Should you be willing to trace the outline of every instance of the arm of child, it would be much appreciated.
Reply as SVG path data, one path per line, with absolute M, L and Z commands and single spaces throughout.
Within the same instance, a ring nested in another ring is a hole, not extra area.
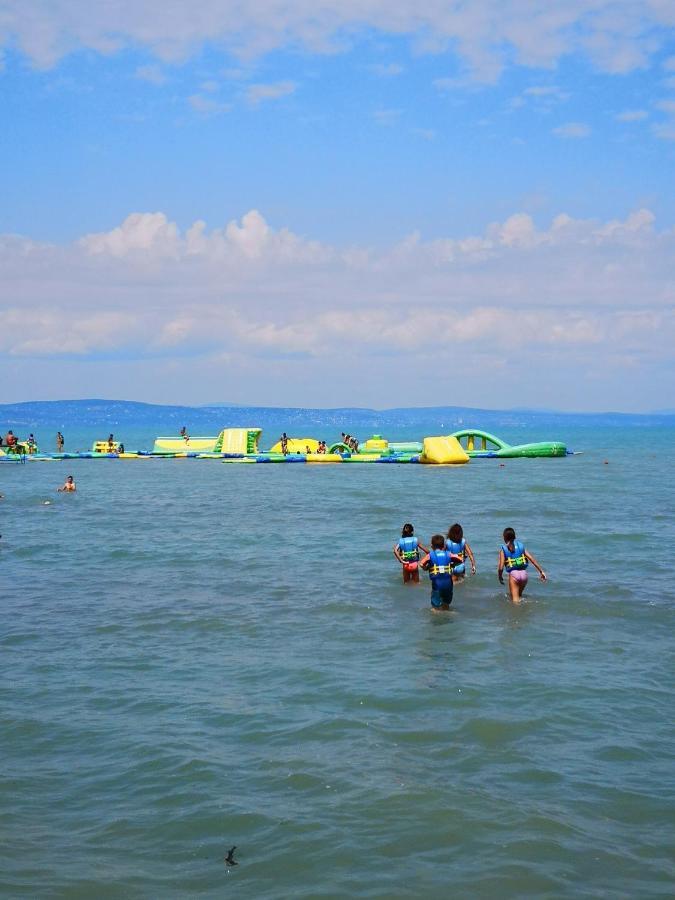
M 476 568 L 475 559 L 472 551 L 468 543 L 465 544 L 465 549 L 470 561 L 471 565 L 471 571 L 472 575 L 476 575 Z
M 430 564 L 430 557 L 427 553 L 421 561 L 420 564 L 421 567 L 426 570 L 429 568 Z
M 505 560 L 503 550 L 500 549 L 498 559 L 498 573 L 497 571 L 499 582 L 504 585 L 503 572 L 505 564 Z
M 419 551 L 425 554 L 429 553 L 428 547 L 427 549 L 425 546 L 418 542 L 418 547 Z
M 544 581 L 548 580 L 546 574 L 537 561 L 528 551 L 525 551 L 525 556 L 534 566 L 537 570 L 539 574 L 540 580 Z

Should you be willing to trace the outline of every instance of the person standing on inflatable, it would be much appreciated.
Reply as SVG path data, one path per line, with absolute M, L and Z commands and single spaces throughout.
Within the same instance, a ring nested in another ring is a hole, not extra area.
M 527 568 L 530 561 L 537 570 L 540 578 L 544 583 L 547 579 L 546 574 L 534 557 L 525 549 L 524 544 L 516 539 L 516 534 L 513 528 L 507 527 L 503 533 L 504 544 L 500 548 L 498 560 L 498 576 L 500 583 L 504 585 L 503 572 L 505 568 L 509 577 L 509 587 L 510 597 L 513 603 L 520 603 L 523 594 L 528 580 Z
M 468 557 L 470 562 L 472 575 L 476 574 L 475 558 L 471 549 L 463 535 L 463 530 L 461 524 L 455 523 L 449 528 L 446 543 L 446 549 L 453 554 L 458 556 L 462 559 L 462 563 L 453 567 L 453 582 L 456 583 L 464 578 L 466 571 L 466 558 Z
M 462 558 L 452 553 L 446 549 L 446 540 L 444 536 L 437 534 L 431 538 L 431 549 L 421 562 L 421 566 L 429 572 L 432 587 L 431 596 L 431 606 L 435 609 L 449 609 L 453 599 L 453 579 L 452 575 L 453 567 L 462 562 Z
M 402 535 L 398 542 L 394 545 L 393 551 L 395 556 L 402 566 L 402 575 L 404 584 L 410 582 L 419 583 L 419 568 L 420 550 L 426 554 L 428 552 L 426 548 L 422 546 L 414 535 L 414 529 L 412 524 L 405 523 L 402 530 Z

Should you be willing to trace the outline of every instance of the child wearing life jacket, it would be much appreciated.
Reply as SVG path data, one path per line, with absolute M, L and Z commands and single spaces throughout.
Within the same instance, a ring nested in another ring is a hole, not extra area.
M 419 584 L 419 566 L 420 550 L 425 553 L 429 552 L 422 546 L 414 535 L 414 529 L 412 524 L 405 523 L 402 530 L 402 535 L 398 542 L 394 545 L 393 551 L 395 556 L 402 566 L 402 571 L 403 583 L 414 582 Z
M 498 562 L 498 576 L 500 583 L 504 585 L 503 572 L 505 568 L 509 577 L 509 591 L 512 602 L 519 604 L 528 580 L 527 566 L 531 562 L 538 572 L 541 580 L 545 582 L 547 578 L 546 574 L 534 557 L 525 549 L 524 544 L 516 539 L 516 534 L 513 528 L 507 527 L 503 533 L 504 544 L 500 547 Z
M 445 536 L 436 534 L 431 539 L 431 549 L 421 562 L 421 566 L 429 572 L 432 587 L 431 594 L 431 606 L 435 609 L 448 609 L 453 600 L 453 579 L 452 575 L 453 567 L 461 562 L 462 558 L 447 550 Z
M 475 558 L 471 549 L 463 535 L 463 530 L 461 524 L 455 523 L 449 528 L 445 544 L 445 548 L 455 555 L 461 558 L 462 562 L 454 566 L 452 573 L 454 584 L 463 579 L 466 573 L 466 558 L 468 557 L 470 562 L 472 575 L 476 574 Z

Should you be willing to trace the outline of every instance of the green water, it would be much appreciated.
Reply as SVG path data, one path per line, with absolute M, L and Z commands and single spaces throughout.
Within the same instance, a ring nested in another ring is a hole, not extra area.
M 216 461 L 77 461 L 0 466 L 0 569 L 2 576 L 0 647 L 0 892 L 7 897 L 547 897 L 672 897 L 675 846 L 673 747 L 673 581 L 670 549 L 675 533 L 672 431 L 584 431 L 563 438 L 587 453 L 566 459 L 478 461 L 457 469 L 410 466 L 228 466 Z M 405 588 L 390 550 L 404 521 L 412 521 L 423 538 L 459 520 L 477 556 L 478 575 L 457 588 L 451 613 L 431 614 L 428 584 Z M 532 577 L 522 607 L 511 607 L 494 574 L 503 526 L 511 524 L 550 574 L 545 586 Z M 57 495 L 54 489 L 71 471 L 79 485 L 77 495 Z M 237 867 L 224 864 L 226 850 L 236 844 Z

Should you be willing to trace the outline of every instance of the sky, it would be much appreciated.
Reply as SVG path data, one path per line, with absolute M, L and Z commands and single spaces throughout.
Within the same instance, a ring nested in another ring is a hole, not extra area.
M 426 0 L 285 0 L 118 1 L 93 4 L 84 0 L 0 0 L 0 401 L 99 397 L 186 404 L 226 401 L 249 405 L 393 407 L 446 405 L 636 411 L 673 408 L 675 381 L 675 0 Z

